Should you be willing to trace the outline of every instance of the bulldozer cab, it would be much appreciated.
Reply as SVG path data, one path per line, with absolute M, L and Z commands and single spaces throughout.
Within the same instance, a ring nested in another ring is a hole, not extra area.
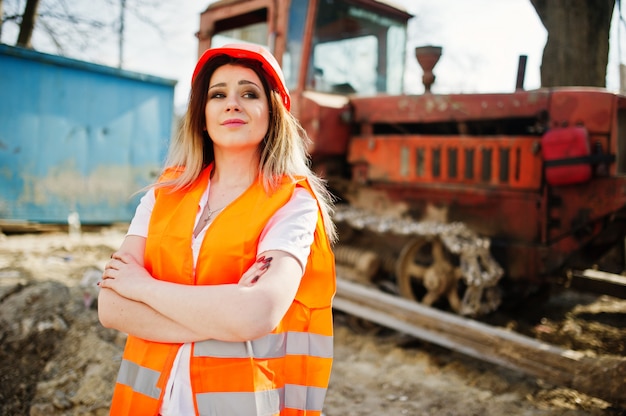
M 381 1 L 365 0 L 222 0 L 211 4 L 201 15 L 200 29 L 197 35 L 199 42 L 199 54 L 210 47 L 216 47 L 235 42 L 248 42 L 265 46 L 275 55 L 283 69 L 287 85 L 295 102 L 304 90 L 342 95 L 400 94 L 403 88 L 407 20 L 412 16 L 406 12 Z

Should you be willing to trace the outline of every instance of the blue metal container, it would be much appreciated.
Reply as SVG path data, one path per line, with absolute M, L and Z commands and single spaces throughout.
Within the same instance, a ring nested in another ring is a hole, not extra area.
M 77 212 L 83 224 L 105 224 L 128 221 L 132 218 L 139 196 L 134 193 L 154 180 L 160 169 L 173 132 L 175 81 L 0 44 L 0 221 L 20 221 L 44 223 L 66 223 L 70 212 Z

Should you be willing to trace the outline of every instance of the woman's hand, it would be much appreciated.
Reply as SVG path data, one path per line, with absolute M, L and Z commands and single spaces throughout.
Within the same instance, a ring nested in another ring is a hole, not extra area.
M 273 257 L 260 256 L 256 261 L 242 276 L 239 281 L 237 285 L 248 287 L 254 285 L 259 279 L 269 268 L 271 264 Z
M 142 265 L 131 255 L 127 253 L 116 252 L 111 256 L 111 260 L 107 264 L 103 273 L 102 280 L 99 284 L 101 288 L 109 288 L 125 298 L 137 301 L 142 302 L 142 296 L 146 291 L 147 285 L 154 282 L 154 279 Z

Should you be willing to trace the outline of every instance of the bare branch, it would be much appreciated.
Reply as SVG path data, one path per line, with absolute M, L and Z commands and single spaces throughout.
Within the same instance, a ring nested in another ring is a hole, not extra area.
M 57 39 L 57 35 L 55 31 L 51 28 L 45 20 L 41 20 L 40 23 L 45 32 L 46 32 L 52 41 L 55 45 L 57 50 L 58 55 L 64 55 L 64 51 L 63 44 Z
M 145 31 L 149 31 L 152 37 L 156 36 L 162 40 L 166 39 L 166 21 L 160 21 L 154 12 L 172 4 L 165 0 L 125 0 L 125 22 L 123 27 L 120 0 L 90 0 L 90 4 L 68 0 L 0 0 L 0 6 L 4 6 L 3 22 L 11 22 L 21 27 L 24 23 L 23 12 L 25 3 L 35 1 L 40 3 L 32 31 L 40 35 L 34 37 L 34 42 L 45 44 L 49 42 L 53 50 L 60 54 L 90 61 L 95 61 L 105 56 L 110 61 L 110 48 L 118 48 L 120 66 L 122 61 L 124 45 L 128 40 L 125 32 L 127 27 L 138 24 L 144 26 Z M 98 50 L 102 51 L 103 46 L 109 49 L 109 53 L 105 55 L 93 51 Z

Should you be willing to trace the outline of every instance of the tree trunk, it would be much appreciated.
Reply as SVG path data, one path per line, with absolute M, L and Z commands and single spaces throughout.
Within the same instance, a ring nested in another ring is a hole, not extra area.
M 28 48 L 32 47 L 31 41 L 37 17 L 37 11 L 40 0 L 27 0 L 27 1 L 23 15 L 17 42 L 17 46 Z
M 543 58 L 541 66 L 541 83 L 543 87 L 560 86 L 587 86 L 606 87 L 606 70 L 608 59 L 610 26 L 615 3 L 615 0 L 530 0 L 543 24 L 548 32 L 548 38 L 543 53 Z
M 2 15 L 3 17 L 3 0 L 0 0 L 0 41 L 1 43 L 2 36 L 2 32 L 3 20 Z

